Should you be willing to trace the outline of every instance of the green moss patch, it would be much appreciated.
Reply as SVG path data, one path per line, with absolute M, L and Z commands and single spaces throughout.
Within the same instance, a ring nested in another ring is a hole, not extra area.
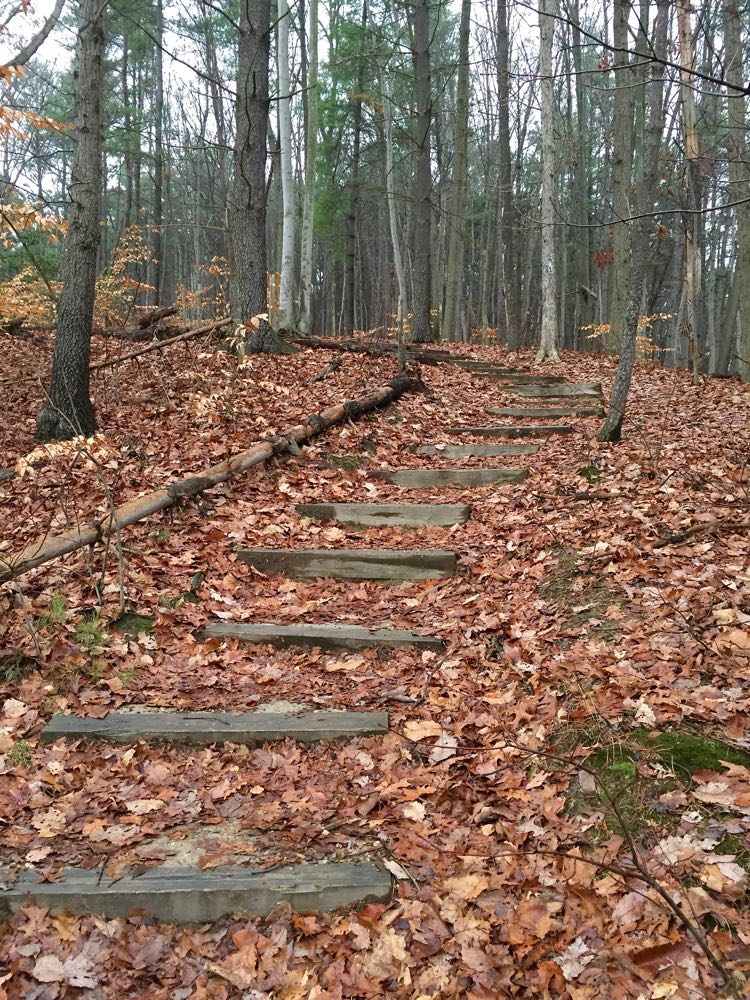
M 155 617 L 134 612 L 127 612 L 112 623 L 113 627 L 130 638 L 135 638 L 143 634 L 149 635 L 153 632 L 154 618 Z
M 344 453 L 340 454 L 324 453 L 323 457 L 326 467 L 331 468 L 336 468 L 351 472 L 355 471 L 367 464 L 368 458 L 361 454 L 350 454 Z

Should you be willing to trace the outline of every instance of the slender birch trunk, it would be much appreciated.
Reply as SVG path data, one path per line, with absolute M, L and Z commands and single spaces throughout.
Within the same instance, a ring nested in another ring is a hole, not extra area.
M 304 334 L 308 334 L 311 328 L 313 284 L 313 246 L 316 168 L 318 133 L 318 0 L 310 0 L 309 17 L 309 66 L 307 82 L 307 127 L 305 161 L 305 183 L 301 240 L 300 310 L 299 329 Z
M 540 72 L 542 144 L 541 159 L 542 183 L 541 206 L 541 259 L 542 311 L 540 345 L 536 358 L 537 362 L 558 362 L 558 313 L 556 299 L 557 285 L 554 231 L 556 219 L 554 201 L 555 182 L 554 115 L 554 102 L 552 50 L 557 0 L 541 0 L 539 12 L 540 40 Z
M 400 364 L 403 359 L 405 344 L 404 328 L 406 293 L 406 281 L 400 245 L 395 197 L 393 141 L 393 107 L 390 89 L 390 80 L 384 76 L 383 85 L 383 110 L 384 118 L 386 191 L 388 204 L 389 220 L 393 254 L 394 270 L 396 274 L 398 290 L 397 309 L 397 329 Z
M 432 180 L 430 151 L 431 123 L 430 40 L 429 7 L 428 0 L 415 0 L 410 13 L 416 113 L 414 141 L 416 146 L 414 186 L 414 291 L 412 301 L 412 340 L 417 343 L 429 342 L 431 338 L 431 252 Z
M 295 210 L 292 159 L 291 105 L 289 63 L 289 28 L 290 14 L 287 0 L 278 0 L 277 48 L 277 69 L 279 90 L 278 99 L 278 123 L 280 154 L 280 168 L 282 199 L 282 230 L 280 308 L 280 327 L 293 328 L 295 320 L 294 298 L 295 246 Z

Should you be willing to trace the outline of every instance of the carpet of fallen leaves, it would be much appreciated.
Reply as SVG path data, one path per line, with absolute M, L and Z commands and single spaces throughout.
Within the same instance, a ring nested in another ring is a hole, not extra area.
M 0 708 L 0 865 L 34 864 L 50 879 L 67 863 L 116 872 L 182 855 L 205 868 L 243 860 L 257 867 L 298 860 L 372 857 L 388 865 L 396 883 L 393 902 L 348 913 L 301 917 L 280 909 L 262 922 L 240 915 L 210 926 L 176 928 L 143 916 L 122 920 L 54 915 L 28 904 L 0 927 L 0 997 L 299 998 L 690 998 L 715 995 L 722 978 L 655 889 L 661 885 L 698 928 L 721 966 L 737 975 L 750 968 L 747 856 L 750 846 L 750 771 L 735 763 L 657 791 L 668 770 L 657 761 L 638 761 L 638 777 L 656 783 L 648 824 L 618 832 L 582 760 L 638 730 L 688 729 L 750 750 L 750 548 L 748 541 L 750 390 L 733 380 L 705 379 L 695 388 L 686 374 L 641 365 L 636 371 L 622 443 L 596 444 L 597 417 L 572 418 L 575 434 L 541 441 L 536 455 L 462 460 L 462 466 L 527 465 L 532 473 L 522 486 L 408 492 L 376 480 L 377 468 L 457 464 L 415 455 L 413 445 L 454 442 L 449 426 L 515 421 L 485 416 L 486 405 L 540 405 L 453 365 L 422 367 L 429 393 L 409 393 L 394 405 L 326 432 L 296 457 L 271 462 L 192 502 L 127 529 L 116 543 L 51 563 L 0 589 Z M 32 434 L 49 362 L 49 343 L 8 341 L 2 346 L 0 466 L 16 466 L 16 479 L 0 482 L 0 559 L 43 532 L 53 532 L 229 456 L 326 404 L 352 398 L 392 377 L 393 361 L 347 354 L 339 371 L 319 383 L 305 384 L 333 355 L 320 350 L 238 364 L 231 355 L 193 342 L 97 373 L 93 384 L 102 432 L 86 444 L 36 447 Z M 39 742 L 40 727 L 58 710 L 100 715 L 128 703 L 173 708 L 243 710 L 282 699 L 311 706 L 390 710 L 390 734 L 347 743 L 206 749 Z M 294 581 L 262 576 L 237 560 L 236 546 L 450 548 L 459 553 L 460 571 L 453 579 L 390 586 L 358 581 Z M 437 634 L 446 642 L 444 655 L 407 649 L 339 655 L 198 641 L 194 631 L 213 619 L 383 625 Z M 301 519 L 294 504 L 314 501 L 469 502 L 471 521 L 455 528 L 355 530 Z M 554 372 L 611 386 L 613 360 L 568 354 Z M 476 357 L 533 368 L 531 355 L 461 346 Z M 128 634 L 115 627 L 124 609 L 154 622 Z M 631 864 L 631 835 L 649 878 L 607 870 Z M 660 544 L 701 524 L 706 529 Z

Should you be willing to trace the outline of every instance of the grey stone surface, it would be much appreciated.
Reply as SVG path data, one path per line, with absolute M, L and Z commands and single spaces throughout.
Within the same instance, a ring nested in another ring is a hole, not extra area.
M 296 507 L 297 512 L 305 517 L 322 520 L 333 520 L 344 524 L 362 527 L 392 525 L 396 526 L 417 527 L 429 525 L 447 526 L 465 523 L 471 515 L 471 507 L 467 505 L 429 504 L 398 504 L 333 503 L 329 504 L 301 504 Z
M 594 416 L 603 415 L 602 407 L 568 407 L 486 407 L 485 412 L 489 414 L 511 417 L 532 418 L 550 418 L 584 416 Z
M 60 714 L 53 717 L 40 733 L 42 742 L 49 743 L 61 738 L 76 739 L 103 739 L 113 743 L 147 742 L 198 745 L 232 743 L 256 745 L 275 740 L 288 738 L 305 743 L 386 733 L 389 725 L 388 712 L 306 711 L 298 714 L 288 713 L 256 712 L 234 714 L 217 711 L 203 711 L 187 712 L 162 711 L 158 712 L 112 712 L 102 718 Z
M 456 567 L 456 556 L 454 552 L 439 550 L 382 550 L 372 549 L 350 550 L 341 549 L 330 550 L 239 549 L 238 558 L 265 573 L 282 575 L 295 578 L 314 578 L 329 577 L 339 579 L 361 579 L 387 581 L 401 581 L 431 579 L 454 575 Z
M 563 434 L 569 434 L 573 432 L 573 427 L 569 425 L 551 424 L 547 425 L 539 425 L 464 427 L 455 427 L 447 429 L 450 434 L 469 434 L 479 436 L 516 438 L 541 437 Z
M 161 867 L 150 869 L 135 877 L 127 874 L 115 881 L 98 870 L 69 868 L 57 882 L 42 882 L 35 871 L 22 870 L 16 879 L 7 871 L 0 871 L 0 915 L 7 916 L 32 900 L 38 906 L 57 912 L 69 910 L 77 914 L 96 914 L 108 918 L 127 917 L 135 910 L 141 910 L 161 920 L 177 924 L 212 922 L 238 910 L 264 916 L 281 902 L 288 902 L 297 913 L 332 910 L 349 905 L 389 901 L 392 886 L 389 874 L 372 862 L 303 864 L 262 872 L 240 867 L 222 868 L 202 871 L 197 868 Z
M 467 487 L 474 486 L 513 483 L 520 483 L 529 475 L 529 469 L 513 468 L 497 469 L 413 469 L 381 471 L 379 477 L 390 483 L 406 488 L 437 488 L 443 486 Z
M 479 456 L 519 455 L 534 454 L 539 451 L 539 445 L 527 445 L 486 444 L 474 443 L 476 444 L 439 446 L 429 445 L 416 448 L 416 454 L 426 455 L 443 456 L 447 458 L 453 458 Z
M 278 647 L 294 647 L 330 649 L 358 649 L 382 646 L 396 647 L 403 646 L 416 646 L 427 649 L 442 649 L 443 642 L 434 636 L 420 635 L 407 630 L 369 629 L 352 625 L 289 625 L 216 622 L 203 629 L 200 634 L 200 638 L 235 638 L 245 642 L 272 645 Z

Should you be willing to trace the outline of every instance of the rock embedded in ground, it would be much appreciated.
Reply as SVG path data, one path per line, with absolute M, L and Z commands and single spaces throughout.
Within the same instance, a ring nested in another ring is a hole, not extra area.
M 381 526 L 394 526 L 417 527 L 432 525 L 445 526 L 464 523 L 470 518 L 471 510 L 470 505 L 423 504 L 315 503 L 315 504 L 297 504 L 296 509 L 301 516 L 321 520 L 332 520 L 342 524 L 360 527 Z
M 553 436 L 573 433 L 574 428 L 570 425 L 548 424 L 549 425 L 489 426 L 477 426 L 455 427 L 449 428 L 447 432 L 451 434 L 469 434 L 479 436 L 516 438 Z
M 492 469 L 472 468 L 422 469 L 382 470 L 378 473 L 380 479 L 403 488 L 419 489 L 423 488 L 436 489 L 442 487 L 464 487 L 521 483 L 528 475 L 530 470 L 522 468 L 496 468 Z
M 417 454 L 426 455 L 443 456 L 447 458 L 472 457 L 510 455 L 518 455 L 535 454 L 539 449 L 539 445 L 519 445 L 485 444 L 476 443 L 464 445 L 432 445 L 422 446 L 416 449 Z

